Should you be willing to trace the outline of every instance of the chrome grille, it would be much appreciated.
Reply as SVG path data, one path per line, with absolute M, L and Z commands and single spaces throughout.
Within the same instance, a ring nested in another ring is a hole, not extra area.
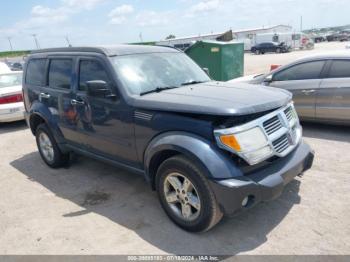
M 281 153 L 283 153 L 289 146 L 290 145 L 287 135 L 284 135 L 282 136 L 278 139 L 276 140 L 272 143 L 274 148 L 276 152 Z
M 287 108 L 284 112 L 288 121 L 291 121 L 294 117 L 293 111 L 292 107 L 288 107 L 290 108 Z
M 219 146 L 224 149 L 228 150 L 232 152 L 248 162 L 251 166 L 264 160 L 272 156 L 284 157 L 289 154 L 298 145 L 302 138 L 302 131 L 297 114 L 292 103 L 290 104 L 284 107 L 270 113 L 245 124 L 227 129 L 215 130 L 214 133 Z M 222 144 L 220 137 L 223 135 L 236 134 L 253 129 L 254 128 L 258 128 L 263 131 L 267 139 L 266 143 L 259 148 L 249 151 L 250 149 L 242 152 L 238 152 Z M 272 152 L 258 160 L 256 160 L 250 156 L 252 152 L 259 150 L 270 148 Z
M 270 135 L 282 128 L 282 124 L 278 116 L 274 116 L 274 117 L 264 122 L 263 125 L 264 128 L 266 133 L 269 135 Z

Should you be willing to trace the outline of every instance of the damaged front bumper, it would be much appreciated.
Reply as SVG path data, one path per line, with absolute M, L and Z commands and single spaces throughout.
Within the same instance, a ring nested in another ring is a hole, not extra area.
M 285 157 L 275 161 L 275 162 L 267 167 L 263 168 L 248 175 L 218 181 L 216 180 L 210 180 L 210 184 L 216 196 L 216 198 L 223 212 L 227 215 L 232 215 L 241 210 L 249 208 L 260 202 L 274 199 L 280 196 L 285 186 L 298 175 L 311 168 L 314 157 L 314 152 L 303 140 L 295 150 Z

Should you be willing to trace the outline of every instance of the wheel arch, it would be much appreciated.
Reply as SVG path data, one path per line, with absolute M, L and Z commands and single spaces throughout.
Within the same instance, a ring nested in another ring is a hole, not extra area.
M 62 133 L 57 123 L 57 119 L 46 106 L 39 102 L 34 102 L 30 110 L 28 112 L 28 123 L 32 133 L 35 135 L 36 129 L 40 124 L 45 123 L 50 129 L 55 139 L 58 144 L 62 144 L 66 142 L 65 141 Z
M 203 138 L 193 134 L 185 132 L 167 132 L 155 137 L 150 143 L 144 153 L 144 166 L 146 178 L 150 183 L 154 191 L 155 187 L 156 175 L 160 165 L 168 158 L 181 154 L 189 158 L 206 171 L 205 174 L 209 179 L 227 179 L 242 175 L 242 173 L 234 163 L 231 158 L 214 144 L 211 142 Z

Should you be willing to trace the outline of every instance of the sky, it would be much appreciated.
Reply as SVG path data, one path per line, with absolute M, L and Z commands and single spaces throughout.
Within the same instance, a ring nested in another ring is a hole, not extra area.
M 9 37 L 14 50 L 28 50 L 36 48 L 33 36 L 35 34 L 41 48 L 67 46 L 68 41 L 74 46 L 111 44 L 160 40 L 173 33 L 178 37 L 203 34 L 214 32 L 221 32 L 231 29 L 241 29 L 280 24 L 292 25 L 298 31 L 300 27 L 300 17 L 303 16 L 303 28 L 305 29 L 349 24 L 350 0 L 18 0 L 14 1 L 2 1 L 1 5 L 0 26 L 0 51 L 10 50 Z

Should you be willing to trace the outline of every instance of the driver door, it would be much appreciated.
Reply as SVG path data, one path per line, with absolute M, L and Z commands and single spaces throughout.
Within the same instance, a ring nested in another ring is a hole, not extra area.
M 79 58 L 78 64 L 79 68 L 78 72 L 78 83 L 75 98 L 70 102 L 75 106 L 77 114 L 77 127 L 80 143 L 89 151 L 117 161 L 124 162 L 132 165 L 137 161 L 134 143 L 134 136 L 132 120 L 132 112 L 126 104 L 122 100 L 112 79 L 111 72 L 108 71 L 107 66 L 104 61 L 93 57 Z M 102 81 L 106 83 L 109 95 L 103 94 L 92 94 L 89 90 L 89 81 Z

